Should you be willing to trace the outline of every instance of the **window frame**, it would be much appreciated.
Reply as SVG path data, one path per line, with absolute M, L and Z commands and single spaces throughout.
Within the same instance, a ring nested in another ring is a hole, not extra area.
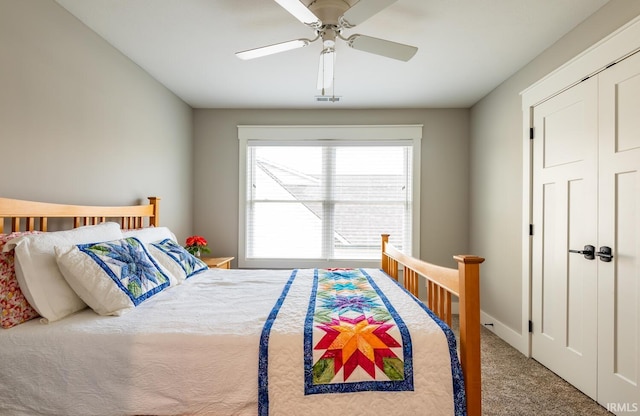
M 285 268 L 346 267 L 380 267 L 380 260 L 328 260 L 306 259 L 250 259 L 246 258 L 247 187 L 247 152 L 249 144 L 261 141 L 283 144 L 305 141 L 325 143 L 332 141 L 347 142 L 356 142 L 360 141 L 388 143 L 394 141 L 405 142 L 410 141 L 413 148 L 412 173 L 412 253 L 416 254 L 420 252 L 420 193 L 422 124 L 406 125 L 279 125 L 275 126 L 253 125 L 238 125 L 239 155 L 239 210 L 238 233 L 238 267 L 243 268 L 268 268 L 272 269 Z

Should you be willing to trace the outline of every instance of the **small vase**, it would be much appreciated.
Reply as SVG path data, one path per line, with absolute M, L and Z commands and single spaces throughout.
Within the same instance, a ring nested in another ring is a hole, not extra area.
M 201 253 L 200 249 L 196 249 L 194 252 L 194 256 L 198 258 L 200 258 L 201 254 Z

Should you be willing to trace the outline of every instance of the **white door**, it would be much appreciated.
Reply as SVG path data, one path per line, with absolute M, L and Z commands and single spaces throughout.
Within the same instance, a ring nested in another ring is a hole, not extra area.
M 533 217 L 534 231 L 532 243 L 532 356 L 537 360 L 591 397 L 596 399 L 597 383 L 597 262 L 569 250 L 582 251 L 585 245 L 594 245 L 597 238 L 597 153 L 598 149 L 597 126 L 597 80 L 589 79 L 539 105 L 534 108 L 533 177 Z
M 640 52 L 535 107 L 533 113 L 535 135 L 533 145 L 533 213 L 534 233 L 532 239 L 532 356 L 615 414 L 640 412 Z
M 610 246 L 613 250 L 612 262 L 597 261 L 598 275 L 598 401 L 615 413 L 640 413 L 640 203 L 640 52 L 599 74 L 599 225 L 598 246 Z

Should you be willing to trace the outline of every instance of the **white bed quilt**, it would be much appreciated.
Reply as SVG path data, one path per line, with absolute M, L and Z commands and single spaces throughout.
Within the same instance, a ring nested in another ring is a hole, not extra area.
M 240 415 L 258 415 L 258 380 L 261 337 L 264 346 L 265 320 L 276 311 L 278 316 L 269 328 L 267 408 L 270 415 L 324 415 L 328 414 L 361 415 L 373 414 L 406 415 L 418 412 L 425 415 L 454 415 L 463 412 L 464 392 L 452 334 L 431 318 L 421 305 L 380 270 L 365 269 L 397 310 L 411 333 L 413 391 L 352 392 L 304 395 L 304 346 L 302 335 L 313 285 L 314 269 L 299 269 L 290 291 L 283 297 L 283 289 L 292 276 L 292 270 L 210 270 L 193 277 L 181 285 L 167 290 L 121 317 L 102 317 L 87 309 L 57 322 L 42 324 L 35 320 L 0 332 L 0 414 L 21 415 Z

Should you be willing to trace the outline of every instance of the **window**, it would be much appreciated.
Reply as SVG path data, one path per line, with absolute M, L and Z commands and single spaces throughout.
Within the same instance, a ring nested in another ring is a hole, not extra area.
M 386 126 L 328 127 L 263 127 L 239 126 L 239 136 L 241 141 L 240 228 L 239 267 L 303 267 L 378 266 L 380 259 L 380 234 L 389 232 L 393 244 L 407 252 L 411 252 L 416 238 L 414 234 L 419 216 L 419 169 L 414 169 L 419 163 L 419 140 L 421 136 L 421 126 Z M 410 132 L 414 137 L 404 137 Z

